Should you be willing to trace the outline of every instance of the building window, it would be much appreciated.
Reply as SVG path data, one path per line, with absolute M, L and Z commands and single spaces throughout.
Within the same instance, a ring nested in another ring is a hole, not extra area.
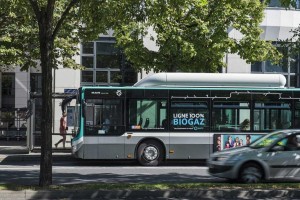
M 38 73 L 31 73 L 30 76 L 30 92 L 32 92 L 41 93 L 42 91 L 42 74 Z
M 15 108 L 15 74 L 11 73 L 3 73 L 2 76 L 2 108 Z
M 105 84 L 108 83 L 108 74 L 107 76 L 108 72 L 106 71 L 96 71 L 96 81 L 97 83 L 101 83 Z
M 280 0 L 270 0 L 268 4 L 268 7 L 281 8 L 286 8 L 281 4 Z M 300 9 L 300 0 L 296 0 L 292 1 L 292 3 L 291 8 Z
M 282 7 L 280 0 L 270 0 L 269 5 L 268 3 L 268 7 Z
M 295 4 L 295 8 L 298 9 L 300 9 L 300 0 L 296 0 Z
M 7 96 L 15 96 L 15 75 L 13 74 L 7 74 L 3 73 L 2 76 L 2 95 Z
M 94 43 L 92 42 L 85 42 L 87 43 L 83 43 L 82 46 L 82 53 L 85 54 L 93 54 L 94 48 Z
M 94 58 L 91 56 L 82 56 L 82 64 L 85 68 L 89 69 L 93 69 Z
M 131 64 L 125 58 L 121 50 L 115 47 L 115 38 L 100 38 L 100 40 L 98 41 L 83 43 L 82 44 L 81 64 L 86 67 L 81 74 L 81 85 L 133 85 L 137 80 L 137 74 L 133 69 Z
M 91 83 L 93 82 L 93 71 L 82 71 L 81 74 L 81 80 L 82 82 Z

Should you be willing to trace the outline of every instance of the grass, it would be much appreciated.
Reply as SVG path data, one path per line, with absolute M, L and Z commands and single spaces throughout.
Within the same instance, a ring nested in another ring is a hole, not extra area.
M 179 190 L 190 189 L 194 190 L 201 189 L 244 189 L 270 189 L 274 190 L 287 189 L 297 190 L 300 189 L 300 183 L 272 183 L 250 184 L 224 183 L 190 183 L 168 184 L 123 184 L 125 183 L 119 184 L 112 184 L 94 183 L 92 184 L 81 184 L 59 185 L 52 185 L 46 188 L 42 188 L 38 186 L 31 186 L 8 184 L 0 184 L 0 190 L 12 190 L 16 191 L 25 190 L 40 190 L 44 189 L 51 190 Z

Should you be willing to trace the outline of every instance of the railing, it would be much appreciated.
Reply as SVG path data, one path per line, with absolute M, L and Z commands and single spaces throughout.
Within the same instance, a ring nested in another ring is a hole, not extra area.
M 0 108 L 0 140 L 18 140 L 16 141 L 22 140 L 26 140 L 27 122 L 27 118 L 26 118 L 28 110 L 27 108 L 9 108 L 11 109 L 4 108 Z
M 26 140 L 26 133 L 27 129 L 25 128 L 18 129 L 14 128 L 16 129 L 0 129 L 0 140 L 15 140 L 19 141 L 22 140 Z

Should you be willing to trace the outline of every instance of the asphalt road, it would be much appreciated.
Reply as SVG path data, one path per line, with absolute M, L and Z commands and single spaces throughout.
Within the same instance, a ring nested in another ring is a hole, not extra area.
M 53 168 L 53 184 L 99 183 L 157 183 L 212 182 L 226 182 L 226 180 L 212 177 L 207 173 L 207 167 L 199 163 L 177 162 L 171 162 L 159 167 L 143 167 L 134 162 L 129 162 L 85 161 L 79 161 L 68 158 L 68 160 L 59 159 L 54 159 Z M 73 190 L 65 191 L 60 191 L 40 190 L 36 191 L 28 190 L 16 191 L 4 190 L 0 191 L 0 199 L 6 200 L 11 199 L 107 199 L 187 199 L 191 200 L 202 199 L 269 199 L 275 200 L 296 199 L 300 199 L 300 191 L 291 189 L 279 190 L 274 190 L 248 189 L 244 190 L 238 189 L 199 189 L 188 190 L 129 190 L 94 190 L 75 192 Z M 0 184 L 9 184 L 38 185 L 39 175 L 39 159 L 34 158 L 31 160 L 20 160 L 16 161 L 10 157 L 0 160 Z
M 66 184 L 89 183 L 163 183 L 208 182 L 225 182 L 226 180 L 213 177 L 207 173 L 207 167 L 197 163 L 177 162 L 168 163 L 162 166 L 156 167 L 143 167 L 134 162 L 127 162 L 89 161 L 57 161 L 53 163 L 53 184 Z M 18 162 L 2 162 L 0 165 L 0 183 L 3 184 L 10 184 L 8 183 L 27 185 L 37 185 L 39 178 L 39 161 L 20 161 Z

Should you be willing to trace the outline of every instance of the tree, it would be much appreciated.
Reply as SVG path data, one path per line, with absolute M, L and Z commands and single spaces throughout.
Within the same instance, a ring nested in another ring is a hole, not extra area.
M 281 60 L 281 64 L 285 67 L 287 67 L 296 60 L 290 58 L 296 57 L 298 56 L 300 48 L 300 25 L 298 25 L 298 27 L 290 31 L 292 35 L 291 37 L 284 40 L 278 40 L 280 46 L 283 50 L 282 54 L 284 59 Z M 298 0 L 280 0 L 282 6 L 288 9 L 291 8 L 295 8 L 296 6 L 296 1 Z
M 264 41 L 259 38 L 262 31 L 259 26 L 263 18 L 263 12 L 266 5 L 259 0 L 221 0 L 217 1 L 197 0 L 184 0 L 162 1 L 157 0 L 149 1 L 138 1 L 133 0 L 119 2 L 117 6 L 115 16 L 125 15 L 117 18 L 122 19 L 115 23 L 114 29 L 118 44 L 123 48 L 127 57 L 138 70 L 144 69 L 148 71 L 152 69 L 155 71 L 176 71 L 199 72 L 214 72 L 225 65 L 224 58 L 227 53 L 236 53 L 248 62 L 261 61 L 269 59 L 276 62 L 280 59 L 280 55 L 270 42 Z M 144 40 L 146 36 L 155 42 L 158 48 L 157 51 L 149 49 L 144 46 Z M 233 29 L 238 31 L 244 36 L 240 39 L 232 38 L 227 32 Z M 154 29 L 154 34 L 148 31 Z M 126 10 L 126 13 L 122 13 L 121 10 Z
M 98 22 L 104 26 L 99 26 L 97 30 L 92 31 L 85 26 L 85 21 L 89 22 L 89 10 L 93 11 L 94 7 L 99 8 L 97 16 L 100 17 L 105 13 L 107 13 L 105 5 L 106 1 L 92 0 L 83 1 L 79 0 L 0 0 L 1 5 L 0 10 L 0 44 L 1 66 L 11 64 L 20 65 L 22 70 L 26 70 L 30 67 L 35 67 L 40 64 L 42 71 L 42 101 L 41 144 L 40 176 L 39 185 L 44 187 L 52 184 L 52 133 L 51 129 L 52 125 L 52 69 L 56 68 L 60 65 L 71 68 L 78 68 L 82 67 L 71 58 L 80 51 L 76 48 L 80 42 L 80 38 L 89 38 L 105 31 L 105 28 L 101 29 L 100 27 L 105 27 L 105 18 L 98 18 Z
M 24 47 L 28 45 L 23 41 L 22 43 L 20 37 L 12 37 L 12 35 L 21 35 L 26 37 L 26 30 L 23 25 L 26 17 L 25 16 L 17 15 L 14 11 L 16 7 L 15 3 L 12 1 L 0 0 L 1 7 L 0 8 L 0 54 L 1 58 L 0 60 L 1 70 L 7 69 L 9 65 L 14 64 L 20 65 L 24 65 L 23 61 L 26 59 L 20 59 L 20 55 L 24 53 Z M 21 13 L 24 11 L 23 8 L 20 8 L 19 11 Z M 16 23 L 11 23 L 14 21 Z M 19 45 L 12 45 L 17 44 Z
M 300 38 L 299 40 L 300 34 L 300 27 L 294 28 L 296 29 L 291 30 L 292 35 L 291 37 L 284 40 L 278 40 L 283 58 L 284 59 L 280 60 L 280 65 L 281 65 L 286 69 L 290 67 L 295 64 L 297 60 L 296 60 L 299 54 L 300 46 Z

